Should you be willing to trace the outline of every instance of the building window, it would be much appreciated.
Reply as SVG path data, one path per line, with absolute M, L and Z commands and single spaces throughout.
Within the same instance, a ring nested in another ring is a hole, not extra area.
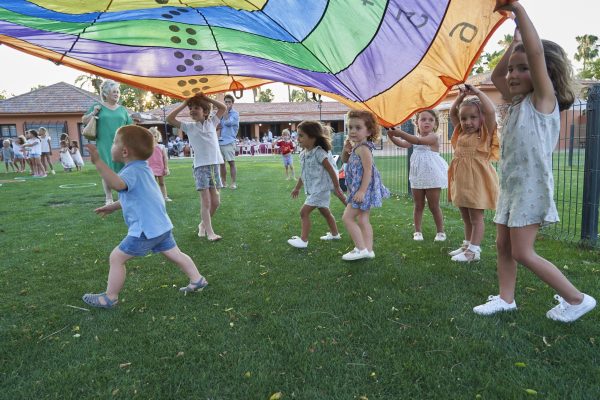
M 2 137 L 2 140 L 9 138 L 14 138 L 17 136 L 17 132 L 16 125 L 12 124 L 7 124 L 5 125 L 0 125 L 0 137 Z
M 48 121 L 44 122 L 26 122 L 24 126 L 25 131 L 33 129 L 37 130 L 41 127 L 45 127 L 51 139 L 51 144 L 52 148 L 60 148 L 60 137 L 62 133 L 68 133 L 66 121 Z

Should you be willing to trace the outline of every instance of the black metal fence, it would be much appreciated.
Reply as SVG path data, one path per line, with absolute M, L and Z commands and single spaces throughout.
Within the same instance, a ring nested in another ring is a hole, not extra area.
M 600 247 L 600 238 L 598 232 L 600 219 L 600 85 L 596 85 L 591 88 L 587 101 L 579 100 L 568 110 L 562 112 L 560 138 L 553 155 L 553 167 L 555 186 L 554 197 L 561 222 L 542 229 L 542 233 L 560 240 L 579 243 L 594 247 Z M 386 185 L 393 193 L 401 195 L 410 195 L 410 185 L 408 179 L 409 161 L 411 150 L 401 149 L 388 142 L 384 144 L 383 150 L 376 152 L 376 162 Z M 453 150 L 450 141 L 452 126 L 443 112 L 440 117 L 440 126 L 438 131 L 443 138 L 439 153 L 450 163 L 453 155 Z M 414 132 L 414 125 L 409 121 L 401 127 L 408 132 Z M 442 194 L 443 205 L 449 205 L 445 189 Z M 487 218 L 493 217 L 493 212 L 487 212 Z

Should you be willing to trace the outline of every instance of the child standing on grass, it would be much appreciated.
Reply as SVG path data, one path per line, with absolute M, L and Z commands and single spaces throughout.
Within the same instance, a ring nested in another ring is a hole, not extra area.
M 276 145 L 279 147 L 286 173 L 286 180 L 295 179 L 295 174 L 293 166 L 293 160 L 292 156 L 294 149 L 294 144 L 291 140 L 290 132 L 287 128 L 282 131 L 282 139 L 276 142 Z M 289 176 L 291 171 L 291 177 Z
M 38 132 L 35 130 L 29 130 L 27 133 L 27 142 L 22 146 L 29 151 L 28 155 L 33 176 L 38 177 L 47 177 L 46 173 L 41 161 L 41 152 L 42 147 Z
M 304 191 L 307 196 L 303 206 L 300 211 L 301 223 L 301 237 L 294 236 L 288 240 L 288 244 L 297 248 L 307 248 L 311 224 L 310 215 L 316 208 L 326 220 L 330 230 L 326 235 L 320 237 L 321 240 L 337 240 L 341 239 L 335 219 L 330 210 L 331 189 L 341 201 L 345 203 L 344 195 L 340 187 L 334 167 L 330 159 L 331 139 L 319 121 L 303 121 L 298 126 L 298 140 L 303 149 L 300 155 L 301 169 L 301 176 L 291 194 L 292 199 L 298 198 L 300 189 L 304 186 Z
M 492 81 L 506 100 L 512 102 L 502 134 L 502 150 L 500 166 L 500 194 L 494 220 L 497 225 L 497 271 L 499 283 L 499 295 L 489 297 L 487 303 L 474 307 L 474 312 L 481 315 L 489 315 L 502 311 L 509 311 L 517 308 L 514 296 L 518 263 L 524 265 L 558 293 L 555 297 L 559 304 L 547 312 L 546 317 L 563 322 L 572 322 L 593 309 L 597 303 L 594 298 L 579 291 L 562 273 L 556 266 L 536 253 L 534 246 L 539 227 L 559 220 L 553 197 L 554 187 L 552 164 L 552 154 L 559 138 L 560 128 L 560 111 L 567 109 L 574 103 L 575 94 L 572 88 L 572 71 L 568 57 L 560 46 L 550 41 L 541 41 L 523 6 L 518 1 L 500 8 L 514 13 L 518 29 L 515 33 L 513 42 L 492 73 Z
M 16 138 L 12 143 L 14 156 L 14 162 L 17 167 L 18 172 L 25 172 L 25 157 L 23 145 L 25 144 L 25 137 L 21 135 Z
M 1 151 L 2 158 L 5 164 L 6 169 L 6 173 L 9 173 L 9 166 L 12 167 L 13 172 L 15 172 L 16 171 L 14 161 L 14 152 L 12 148 L 11 149 L 11 144 L 10 140 L 7 139 L 3 141 L 2 153 Z
M 164 177 L 169 175 L 170 173 L 168 166 L 168 158 L 167 151 L 164 145 L 162 145 L 162 134 L 156 127 L 152 127 L 148 130 L 152 133 L 154 140 L 154 149 L 152 154 L 148 160 L 148 164 L 152 171 L 157 181 L 162 194 L 166 202 L 173 201 L 167 196 L 167 192 Z
M 446 235 L 444 231 L 443 216 L 439 201 L 442 189 L 447 187 L 448 164 L 439 154 L 440 145 L 439 137 L 436 133 L 439 126 L 439 118 L 435 110 L 425 110 L 416 114 L 417 127 L 418 135 L 412 135 L 398 129 L 390 129 L 387 133 L 391 141 L 399 147 L 408 148 L 413 147 L 413 152 L 410 159 L 410 170 L 409 177 L 414 203 L 414 210 L 413 214 L 415 230 L 412 238 L 417 241 L 423 241 L 422 228 L 422 220 L 426 198 L 430 210 L 433 216 L 437 231 L 434 241 L 446 241 Z
M 71 146 L 70 153 L 72 157 L 74 163 L 76 167 L 77 171 L 81 171 L 84 165 L 84 162 L 79 149 L 77 141 L 72 141 Z
M 74 167 L 75 169 L 75 164 L 71 155 L 70 150 L 66 141 L 65 140 L 61 140 L 60 145 L 61 146 L 59 151 L 60 155 L 60 160 L 62 165 L 65 172 L 71 172 Z
M 52 154 L 51 143 L 51 138 L 47 133 L 47 129 L 44 127 L 39 127 L 39 138 L 41 142 L 41 159 L 42 165 L 46 172 L 47 172 L 49 168 L 51 172 L 54 176 L 55 172 L 52 163 L 51 158 Z
M 101 308 L 113 308 L 118 302 L 119 294 L 124 285 L 126 274 L 125 262 L 134 257 L 142 257 L 151 252 L 160 252 L 170 261 L 176 264 L 188 277 L 190 282 L 187 286 L 180 288 L 180 292 L 191 292 L 204 289 L 208 283 L 198 270 L 192 259 L 178 248 L 172 234 L 173 226 L 166 212 L 164 200 L 146 160 L 151 156 L 154 146 L 154 139 L 148 130 L 139 126 L 129 125 L 118 128 L 111 150 L 111 155 L 114 162 L 126 163 L 118 175 L 110 169 L 100 158 L 96 145 L 87 144 L 92 162 L 111 190 L 116 190 L 119 197 L 118 201 L 96 209 L 95 212 L 103 217 L 119 209 L 123 209 L 123 216 L 128 228 L 128 234 L 118 246 L 113 249 L 109 257 L 110 266 L 106 291 L 98 294 L 85 294 L 82 300 L 89 305 Z
M 461 247 L 449 253 L 453 262 L 470 262 L 480 260 L 481 249 L 480 245 L 484 235 L 484 209 L 495 209 L 498 192 L 498 177 L 490 161 L 498 161 L 499 151 L 495 106 L 491 100 L 480 90 L 470 85 L 465 85 L 460 91 L 450 110 L 450 117 L 455 128 L 452 136 L 451 143 L 454 149 L 454 156 L 448 170 L 449 185 L 448 198 L 460 211 L 464 226 L 464 239 Z M 467 95 L 476 96 L 464 100 Z
M 201 211 L 201 221 L 198 227 L 198 237 L 207 237 L 209 241 L 216 241 L 222 238 L 213 231 L 212 219 L 220 204 L 219 189 L 223 187 L 220 177 L 220 166 L 224 161 L 220 149 L 216 129 L 221 117 L 227 109 L 225 105 L 200 93 L 185 100 L 167 116 L 167 122 L 186 133 L 194 152 L 193 171 L 197 189 L 200 193 Z M 193 122 L 181 122 L 175 118 L 187 106 Z M 211 108 L 213 104 L 217 109 L 216 113 L 211 115 Z
M 383 198 L 389 197 L 390 193 L 381 180 L 379 172 L 375 165 L 372 152 L 375 147 L 374 142 L 380 139 L 380 130 L 375 116 L 371 112 L 353 110 L 347 113 L 349 136 L 342 153 L 342 161 L 347 162 L 346 171 L 346 183 L 348 190 L 347 205 L 343 215 L 343 221 L 355 245 L 353 250 L 343 255 L 342 259 L 348 261 L 376 257 L 373 248 L 373 231 L 370 222 L 370 208 L 375 207 L 381 207 Z

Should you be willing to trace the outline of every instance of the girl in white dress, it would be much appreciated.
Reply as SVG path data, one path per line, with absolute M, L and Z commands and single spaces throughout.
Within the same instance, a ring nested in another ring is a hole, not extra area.
M 575 95 L 572 85 L 572 71 L 568 57 L 562 48 L 553 42 L 541 41 L 523 6 L 516 1 L 499 8 L 514 13 L 518 28 L 515 32 L 514 40 L 492 73 L 492 81 L 505 99 L 512 102 L 501 136 L 500 179 L 500 193 L 494 220 L 497 225 L 497 272 L 499 283 L 499 295 L 489 296 L 487 303 L 474 307 L 474 312 L 480 315 L 489 315 L 518 308 L 514 298 L 518 263 L 524 265 L 558 293 L 554 298 L 560 303 L 545 314 L 548 318 L 563 322 L 572 322 L 593 309 L 597 303 L 594 298 L 579 291 L 562 273 L 557 267 L 537 254 L 533 246 L 540 226 L 559 221 L 553 197 L 554 187 L 552 164 L 552 154 L 560 134 L 560 111 L 568 109 L 574 101 Z
M 60 160 L 63 167 L 66 172 L 71 172 L 72 169 L 75 168 L 75 164 L 70 153 L 70 151 L 67 143 L 65 140 L 61 140 L 60 145 L 61 146 L 60 151 Z
M 410 159 L 410 170 L 409 177 L 414 203 L 414 209 L 413 214 L 415 230 L 412 238 L 417 241 L 423 241 L 422 228 L 422 218 L 426 200 L 433 216 L 437 231 L 434 241 L 446 241 L 446 235 L 444 231 L 443 215 L 439 204 L 441 189 L 447 188 L 448 164 L 439 154 L 439 137 L 436 132 L 439 126 L 439 118 L 435 110 L 425 110 L 416 114 L 417 127 L 418 135 L 412 135 L 399 129 L 393 128 L 387 131 L 388 136 L 395 145 L 405 148 L 413 147 L 413 153 Z
M 80 150 L 78 146 L 78 142 L 76 141 L 72 141 L 71 146 L 70 153 L 72 157 L 74 163 L 76 167 L 77 171 L 81 171 L 84 165 L 84 161 L 81 155 Z

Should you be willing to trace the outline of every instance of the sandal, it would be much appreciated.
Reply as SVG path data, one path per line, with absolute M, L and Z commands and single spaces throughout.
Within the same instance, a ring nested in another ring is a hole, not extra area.
M 82 299 L 85 303 L 93 307 L 99 308 L 112 309 L 118 304 L 118 300 L 111 300 L 105 293 L 93 294 L 88 293 L 83 295 Z M 100 303 L 100 298 L 104 299 L 105 304 Z
M 191 282 L 188 286 L 180 288 L 179 291 L 184 293 L 188 293 L 198 291 L 202 291 L 208 284 L 207 279 L 206 281 L 205 277 L 201 277 L 197 282 Z

